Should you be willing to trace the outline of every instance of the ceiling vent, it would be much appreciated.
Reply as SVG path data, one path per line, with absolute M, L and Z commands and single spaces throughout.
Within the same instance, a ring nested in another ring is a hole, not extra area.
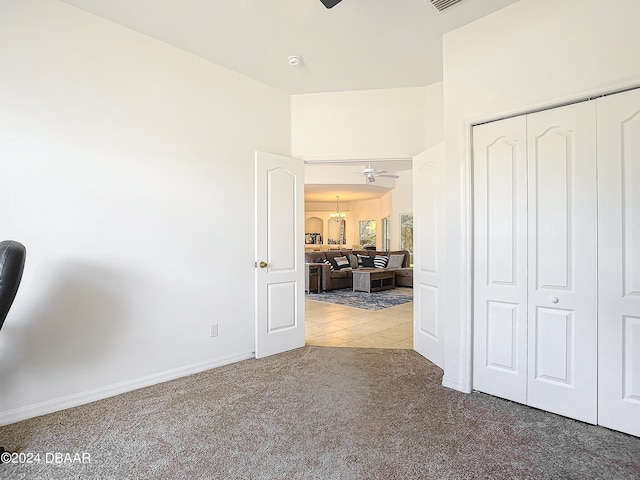
M 440 12 L 460 2 L 462 0 L 430 0 L 434 7 L 436 7 Z

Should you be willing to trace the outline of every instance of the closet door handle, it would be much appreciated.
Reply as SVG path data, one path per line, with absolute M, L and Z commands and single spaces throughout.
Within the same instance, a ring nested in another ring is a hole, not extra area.
M 552 297 L 551 300 L 552 303 L 557 304 L 559 301 L 558 297 Z

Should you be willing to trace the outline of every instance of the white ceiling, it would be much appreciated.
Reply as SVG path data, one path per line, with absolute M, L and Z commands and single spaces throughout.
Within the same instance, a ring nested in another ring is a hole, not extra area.
M 291 94 L 423 86 L 442 80 L 442 34 L 513 3 L 518 0 L 464 0 L 440 13 L 428 0 L 344 0 L 332 9 L 326 9 L 319 0 L 62 0 L 69 4 L 180 48 Z M 301 67 L 289 67 L 287 59 L 292 54 L 302 55 L 305 60 Z

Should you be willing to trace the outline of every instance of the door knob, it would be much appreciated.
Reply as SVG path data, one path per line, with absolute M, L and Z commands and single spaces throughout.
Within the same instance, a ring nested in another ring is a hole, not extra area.
M 260 262 L 259 263 L 259 267 L 263 269 L 267 267 L 267 262 L 262 261 Z
M 559 301 L 558 297 L 552 297 L 551 300 L 552 303 L 557 304 Z

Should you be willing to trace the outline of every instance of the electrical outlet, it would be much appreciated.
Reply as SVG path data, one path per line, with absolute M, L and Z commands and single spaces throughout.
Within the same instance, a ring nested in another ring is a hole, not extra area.
M 217 337 L 218 335 L 218 324 L 216 323 L 214 323 L 210 325 L 210 337 Z

